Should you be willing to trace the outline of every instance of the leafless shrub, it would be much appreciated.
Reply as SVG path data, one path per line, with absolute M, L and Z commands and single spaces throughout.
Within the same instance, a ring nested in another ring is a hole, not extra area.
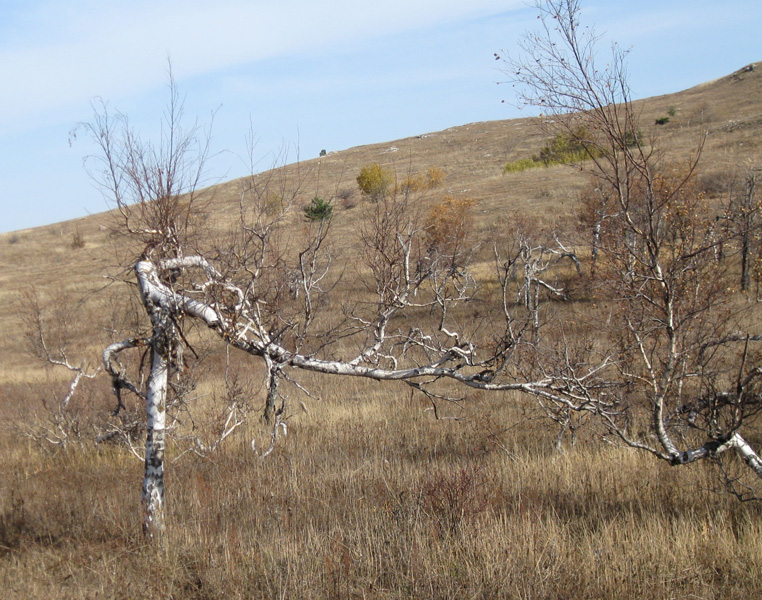
M 473 526 L 473 521 L 490 508 L 490 501 L 494 491 L 484 473 L 479 468 L 472 465 L 456 466 L 448 470 L 432 472 L 423 483 L 421 489 L 421 494 L 424 512 L 434 520 L 440 535 L 455 535 L 463 532 L 465 528 Z
M 82 381 L 94 379 L 100 371 L 101 367 L 88 367 L 86 360 L 80 359 L 77 364 L 71 357 L 72 336 L 76 311 L 62 294 L 50 301 L 51 310 L 44 310 L 42 301 L 36 291 L 29 290 L 21 294 L 21 302 L 25 312 L 27 348 L 30 355 L 41 361 L 49 368 L 66 370 L 73 375 L 65 393 L 51 390 L 49 394 L 60 394 L 59 399 L 44 395 L 39 399 L 41 412 L 36 412 L 26 421 L 11 423 L 14 429 L 46 449 L 60 448 L 65 449 L 72 443 L 81 443 L 91 428 L 83 412 L 81 403 L 72 402 Z M 82 351 L 72 350 L 77 355 Z
M 79 249 L 84 248 L 86 243 L 84 238 L 78 228 L 72 235 L 71 241 L 71 245 L 72 249 Z
M 346 188 L 339 190 L 336 197 L 339 200 L 341 205 L 345 210 L 349 210 L 357 206 L 358 200 L 356 196 L 356 192 L 350 188 Z

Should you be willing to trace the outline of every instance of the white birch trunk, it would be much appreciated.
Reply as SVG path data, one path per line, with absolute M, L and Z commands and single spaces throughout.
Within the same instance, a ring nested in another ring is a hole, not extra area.
M 146 433 L 145 466 L 141 500 L 143 511 L 143 531 L 148 538 L 160 538 L 164 531 L 164 464 L 166 417 L 165 413 L 168 376 L 168 364 L 164 348 L 155 343 L 152 353 L 152 365 L 147 387 L 146 402 Z
M 166 298 L 155 298 L 153 292 L 161 286 L 153 265 L 147 261 L 140 261 L 135 265 L 143 301 L 153 326 L 153 335 L 151 339 L 152 363 L 146 391 L 146 441 L 144 478 L 141 499 L 143 511 L 143 531 L 148 538 L 161 538 L 165 529 L 164 516 L 165 497 L 164 492 L 164 465 L 167 393 L 170 349 L 175 333 L 170 315 L 172 311 L 167 305 Z

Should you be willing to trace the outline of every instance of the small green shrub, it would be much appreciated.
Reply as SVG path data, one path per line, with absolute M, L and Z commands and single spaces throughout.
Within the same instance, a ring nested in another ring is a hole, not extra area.
M 667 124 L 670 120 L 671 119 L 667 116 L 664 117 L 656 118 L 655 123 L 657 125 L 663 125 Z
M 629 147 L 633 147 L 637 145 L 640 139 L 640 131 L 636 132 L 629 130 L 625 133 L 625 144 Z
M 311 221 L 322 221 L 326 219 L 330 219 L 332 215 L 333 209 L 331 202 L 317 196 L 315 196 L 309 204 L 304 207 L 304 213 L 306 218 Z

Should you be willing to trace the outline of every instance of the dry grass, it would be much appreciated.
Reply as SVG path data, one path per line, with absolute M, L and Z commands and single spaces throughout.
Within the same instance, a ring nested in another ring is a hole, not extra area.
M 252 438 L 261 450 L 268 435 L 252 422 L 207 459 L 172 447 L 167 477 L 169 531 L 164 549 L 146 546 L 140 534 L 139 497 L 142 464 L 123 447 L 93 446 L 87 434 L 66 451 L 49 453 L 8 431 L 0 431 L 0 586 L 8 598 L 128 598 L 150 596 L 177 598 L 757 598 L 762 587 L 762 520 L 759 508 L 716 493 L 711 464 L 673 469 L 646 456 L 600 443 L 592 431 L 564 456 L 553 451 L 555 432 L 539 422 L 531 405 L 511 398 L 474 394 L 463 405 L 442 407 L 462 420 L 435 420 L 429 406 L 400 386 L 306 376 L 301 380 L 320 400 L 292 392 L 289 435 L 265 461 L 249 449 Z M 548 229 L 574 214 L 583 179 L 563 166 L 502 175 L 504 162 L 535 154 L 545 141 L 530 119 L 468 125 L 421 137 L 353 149 L 300 165 L 305 202 L 315 195 L 345 197 L 335 210 L 334 233 L 338 250 L 350 257 L 358 211 L 348 193 L 361 166 L 374 162 L 395 168 L 402 177 L 440 167 L 447 177 L 427 201 L 438 202 L 446 195 L 478 198 L 476 228 L 483 235 L 501 218 L 534 217 Z M 87 321 L 73 347 L 95 360 L 118 307 L 110 301 L 103 274 L 116 275 L 135 251 L 109 232 L 108 215 L 0 236 L 1 363 L 0 421 L 41 419 L 40 397 L 59 397 L 66 384 L 57 373 L 37 367 L 22 350 L 23 326 L 19 293 L 33 286 L 45 297 L 62 285 L 69 296 L 88 299 L 82 312 Z M 757 71 L 642 103 L 644 128 L 675 106 L 675 115 L 658 130 L 663 143 L 684 157 L 704 129 L 710 130 L 704 161 L 706 176 L 729 170 L 759 150 L 762 75 Z M 240 182 L 230 182 L 213 190 L 209 226 L 218 234 L 234 216 Z M 104 420 L 112 402 L 106 381 L 85 386 L 78 408 L 85 424 Z M 590 316 L 588 305 L 564 306 L 567 333 Z M 360 289 L 351 275 L 343 295 Z M 254 388 L 263 374 L 248 365 Z M 213 415 L 213 405 L 197 407 Z M 295 217 L 294 232 L 305 226 Z
M 208 461 L 186 455 L 169 467 L 169 532 L 164 550 L 146 546 L 141 539 L 136 499 L 142 465 L 121 449 L 84 447 L 50 456 L 15 443 L 4 448 L 0 526 L 0 580 L 8 598 L 129 598 L 139 596 L 202 598 L 628 598 L 646 597 L 753 598 L 762 585 L 762 523 L 758 508 L 713 493 L 707 468 L 672 469 L 638 454 L 611 447 L 584 446 L 563 456 L 552 453 L 552 439 L 525 414 L 495 398 L 475 398 L 469 403 L 464 422 L 435 421 L 425 405 L 410 400 L 405 391 L 348 384 L 337 395 L 327 388 L 319 391 L 328 399 L 310 404 L 310 413 L 291 420 L 291 433 L 272 456 L 263 461 L 250 452 L 243 434 Z

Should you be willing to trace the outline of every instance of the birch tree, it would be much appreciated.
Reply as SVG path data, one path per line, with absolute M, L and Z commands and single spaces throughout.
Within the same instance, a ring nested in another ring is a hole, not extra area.
M 90 172 L 114 203 L 117 226 L 136 250 L 131 268 L 149 325 L 131 337 L 113 342 L 103 352 L 103 363 L 112 380 L 118 406 L 122 404 L 122 394 L 133 393 L 145 403 L 146 421 L 145 467 L 142 494 L 144 532 L 151 537 L 160 537 L 164 527 L 164 478 L 168 400 L 180 379 L 188 377 L 186 365 L 194 351 L 189 340 L 194 327 L 204 327 L 229 347 L 261 360 L 267 371 L 263 419 L 272 429 L 273 443 L 284 424 L 286 398 L 278 388 L 294 369 L 383 380 L 403 380 L 420 389 L 442 377 L 477 387 L 485 386 L 474 344 L 453 326 L 449 310 L 467 300 L 474 290 L 473 281 L 464 271 L 428 251 L 426 225 L 405 194 L 390 195 L 369 205 L 359 236 L 365 293 L 337 319 L 318 325 L 325 301 L 345 269 L 335 262 L 335 252 L 329 242 L 331 219 L 310 222 L 302 234 L 283 239 L 299 192 L 298 180 L 292 190 L 286 188 L 282 170 L 245 178 L 241 185 L 237 218 L 231 231 L 206 238 L 201 232 L 204 200 L 198 189 L 208 152 L 208 134 L 195 125 L 184 127 L 183 106 L 174 83 L 170 78 L 170 98 L 158 142 L 144 141 L 132 128 L 125 114 L 111 114 L 105 104 L 97 105 L 94 120 L 83 127 L 100 149 L 100 154 L 89 161 Z M 439 314 L 434 332 L 416 328 L 405 331 L 392 323 L 406 310 L 427 310 Z M 146 378 L 130 368 L 126 355 L 149 350 Z M 338 360 L 333 357 L 337 341 L 353 339 L 355 355 Z M 220 435 L 221 439 L 239 422 L 235 420 Z
M 546 126 L 574 140 L 589 151 L 574 167 L 586 171 L 599 198 L 606 199 L 597 214 L 593 253 L 601 283 L 596 305 L 604 310 L 606 336 L 586 350 L 585 364 L 599 364 L 576 376 L 579 367 L 559 356 L 558 365 L 571 379 L 558 410 L 592 411 L 618 440 L 677 466 L 718 457 L 733 448 L 755 476 L 762 476 L 762 460 L 744 436 L 760 408 L 759 381 L 762 371 L 753 345 L 762 339 L 749 314 L 733 300 L 730 265 L 719 266 L 715 259 L 717 248 L 723 243 L 714 230 L 722 208 L 708 202 L 694 184 L 704 140 L 699 138 L 693 155 L 670 160 L 654 138 L 649 139 L 642 131 L 626 77 L 626 51 L 615 44 L 609 55 L 599 61 L 596 31 L 580 23 L 580 0 L 545 0 L 538 3 L 540 30 L 526 36 L 519 56 L 500 55 L 523 104 L 538 108 Z M 727 477 L 726 484 L 743 498 L 755 494 L 753 487 L 743 487 L 735 477 Z M 562 355 L 580 354 L 567 345 Z

